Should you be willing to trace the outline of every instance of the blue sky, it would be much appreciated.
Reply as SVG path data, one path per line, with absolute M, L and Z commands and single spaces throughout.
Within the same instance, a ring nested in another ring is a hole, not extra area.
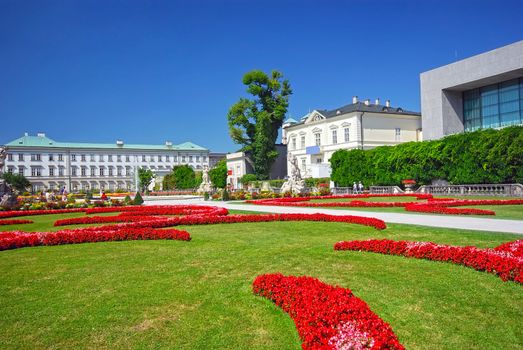
M 233 151 L 240 147 L 228 138 L 226 118 L 228 108 L 246 93 L 240 78 L 252 68 L 267 71 L 278 69 L 290 80 L 294 93 L 290 100 L 289 115 L 297 119 L 312 109 L 331 109 L 350 103 L 352 97 L 390 99 L 393 106 L 420 111 L 419 73 L 433 68 L 523 39 L 523 1 L 435 1 L 329 1 L 286 0 L 244 1 L 237 0 L 211 1 L 58 1 L 0 0 L 0 145 L 28 133 L 42 131 L 57 141 L 110 142 L 121 139 L 128 143 L 194 142 L 215 151 Z

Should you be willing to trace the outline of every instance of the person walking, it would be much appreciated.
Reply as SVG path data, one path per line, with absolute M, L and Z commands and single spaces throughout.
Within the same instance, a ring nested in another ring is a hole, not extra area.
M 358 192 L 358 187 L 356 183 L 357 182 L 353 182 L 353 194 L 357 194 Z
M 362 193 L 363 193 L 364 189 L 364 186 L 361 181 L 359 181 L 358 188 L 359 192 Z

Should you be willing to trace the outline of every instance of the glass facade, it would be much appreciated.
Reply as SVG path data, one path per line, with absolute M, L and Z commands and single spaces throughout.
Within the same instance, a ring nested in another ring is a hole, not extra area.
M 521 79 L 516 79 L 463 92 L 463 118 L 465 131 L 471 131 L 483 128 L 495 128 L 521 124 L 523 123 L 523 78 Z

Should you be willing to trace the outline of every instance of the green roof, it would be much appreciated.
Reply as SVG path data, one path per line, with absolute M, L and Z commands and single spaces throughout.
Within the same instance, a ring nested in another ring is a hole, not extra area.
M 33 136 L 25 135 L 6 144 L 7 147 L 35 147 L 58 148 L 94 149 L 116 149 L 139 150 L 174 150 L 178 151 L 191 150 L 207 151 L 207 149 L 191 142 L 185 142 L 178 145 L 172 144 L 171 146 L 165 145 L 129 144 L 118 145 L 117 143 L 112 144 L 104 143 L 83 143 L 61 142 L 57 142 L 44 135 L 38 136 Z

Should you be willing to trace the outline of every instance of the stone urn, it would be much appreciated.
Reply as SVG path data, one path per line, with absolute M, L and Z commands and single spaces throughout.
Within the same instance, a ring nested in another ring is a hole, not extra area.
M 405 189 L 405 193 L 406 193 L 410 194 L 414 192 L 414 186 L 416 185 L 416 181 L 412 179 L 405 179 L 407 180 L 403 180 L 402 183 L 404 185 Z

